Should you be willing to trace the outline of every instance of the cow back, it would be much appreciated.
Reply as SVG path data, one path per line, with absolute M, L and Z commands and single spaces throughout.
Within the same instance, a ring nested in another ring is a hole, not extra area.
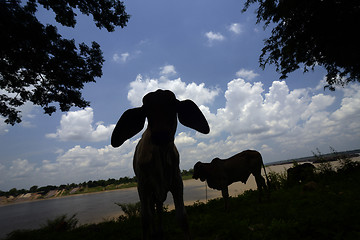
M 228 176 L 229 180 L 229 184 L 239 181 L 246 183 L 251 173 L 255 175 L 261 173 L 262 159 L 261 155 L 259 152 L 252 150 L 246 150 L 231 157 L 223 160 L 225 164 L 224 163 L 224 167 Z

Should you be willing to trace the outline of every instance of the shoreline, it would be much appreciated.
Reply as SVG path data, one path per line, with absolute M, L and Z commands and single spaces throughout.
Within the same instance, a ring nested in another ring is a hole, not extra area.
M 53 197 L 45 198 L 29 199 L 21 200 L 10 202 L 0 202 L 0 208 L 4 206 L 21 204 L 25 203 L 34 202 L 51 200 L 72 197 L 87 195 L 90 195 L 103 193 L 117 191 L 126 190 L 134 188 L 137 188 L 135 187 L 126 187 L 128 188 L 123 188 L 108 190 L 98 191 L 94 192 L 82 193 L 78 193 L 66 195 L 64 195 Z
M 0 208 L 5 206 L 21 204 L 25 203 L 42 201 L 58 199 L 79 196 L 97 194 L 116 191 L 127 190 L 131 190 L 132 188 L 136 188 L 136 186 L 129 187 L 107 190 L 90 192 L 82 193 L 76 193 L 67 195 L 63 195 L 57 196 L 62 190 L 57 190 L 58 192 L 54 194 L 55 196 L 44 198 L 39 198 L 31 199 L 31 196 L 24 199 L 24 194 L 17 197 L 9 201 L 9 199 L 5 197 L 0 197 Z M 265 165 L 266 171 L 268 174 L 270 171 L 279 172 L 283 172 L 294 164 L 291 162 L 282 162 L 280 163 L 273 163 L 270 165 Z M 234 192 L 239 192 L 238 187 L 232 187 L 238 183 L 234 183 L 228 187 L 230 192 L 232 188 Z M 252 187 L 248 189 L 252 189 L 254 184 L 251 180 L 253 178 L 249 178 L 248 182 L 246 184 L 240 183 L 245 186 L 251 185 Z M 353 161 L 360 161 L 360 156 L 356 157 L 349 158 Z M 190 180 L 194 180 L 191 178 L 187 178 L 183 180 L 184 184 L 184 188 L 187 185 L 184 183 Z M 328 162 L 336 166 L 339 161 L 330 161 Z M 299 163 L 304 163 L 309 161 L 300 161 Z M 208 191 L 216 191 L 209 188 L 208 187 Z M 319 163 L 312 163 L 316 165 Z M 34 193 L 35 196 L 38 193 Z M 263 168 L 262 171 L 263 173 Z

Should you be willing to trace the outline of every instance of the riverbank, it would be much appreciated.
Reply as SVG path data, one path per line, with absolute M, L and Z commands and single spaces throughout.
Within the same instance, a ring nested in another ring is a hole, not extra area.
M 82 191 L 77 190 L 77 191 L 72 190 L 72 193 L 67 193 L 63 190 L 55 190 L 51 191 L 47 194 L 44 196 L 38 193 L 32 193 L 22 194 L 16 197 L 11 196 L 9 197 L 0 197 L 0 207 L 8 205 L 25 203 L 29 202 L 40 201 L 55 199 L 87 195 L 92 194 L 107 193 L 105 192 L 119 191 L 125 189 L 132 188 L 136 188 L 136 183 L 130 183 L 128 184 L 124 184 L 121 186 L 114 188 L 103 188 L 99 189 L 99 188 L 90 189 Z
M 18 196 L 0 197 L 0 207 L 6 205 L 23 203 L 33 201 L 39 201 L 58 198 L 68 197 L 82 195 L 87 194 L 104 193 L 102 192 L 117 191 L 129 188 L 133 188 L 137 186 L 136 182 L 131 182 L 126 184 L 114 185 L 109 185 L 105 187 L 83 188 L 78 187 L 67 190 L 50 190 L 47 194 L 43 195 L 39 193 L 31 193 L 21 194 Z M 230 196 L 236 196 L 242 193 L 247 190 L 256 189 L 256 184 L 254 178 L 250 177 L 248 181 L 245 185 L 239 182 L 233 184 L 229 186 L 229 190 Z M 266 166 L 267 172 L 273 172 L 277 173 L 284 172 L 289 168 L 293 166 L 293 163 L 285 162 L 278 162 Z M 208 196 L 200 200 L 204 202 L 209 199 L 220 197 L 219 191 L 208 189 Z M 192 180 L 191 175 L 183 176 L 184 183 L 184 187 L 189 186 L 189 187 L 197 185 L 193 182 L 187 180 Z M 334 160 L 328 162 L 335 168 L 339 166 L 339 161 L 332 161 Z M 351 161 L 355 161 L 360 162 L 360 156 L 350 158 Z M 190 201 L 185 203 L 188 205 L 194 203 Z M 308 159 L 305 159 L 304 162 L 308 162 Z M 314 165 L 319 165 L 319 162 Z M 264 175 L 264 171 L 262 174 Z
M 271 192 L 270 198 L 259 203 L 257 191 L 248 191 L 229 199 L 230 211 L 224 211 L 224 204 L 222 199 L 209 200 L 206 205 L 197 201 L 186 208 L 191 233 L 194 240 L 217 239 L 240 239 L 245 240 L 250 239 L 254 240 L 267 239 L 286 239 L 303 240 L 318 239 L 323 240 L 342 239 L 346 240 L 359 239 L 360 235 L 360 207 L 360 189 L 358 185 L 360 178 L 360 164 L 350 164 L 335 171 L 332 162 L 330 167 L 323 168 L 313 177 L 310 189 L 307 183 L 291 185 L 286 184 L 281 174 L 276 175 L 270 168 L 268 173 L 271 177 L 271 185 L 276 187 Z M 94 224 L 89 224 L 77 226 L 75 219 L 70 215 L 66 218 L 58 218 L 49 222 L 37 230 L 26 230 L 13 232 L 6 240 L 49 239 L 91 239 L 139 239 L 141 235 L 141 224 L 140 217 L 135 215 L 131 217 L 124 216 Z M 174 211 L 167 211 L 163 213 L 164 233 L 166 239 L 184 239 L 180 228 L 176 224 Z M 205 193 L 205 185 L 201 184 L 194 189 L 199 193 L 198 198 L 203 198 Z M 185 189 L 189 189 L 188 183 L 198 182 L 200 181 L 184 181 Z M 185 190 L 184 197 L 188 197 L 194 194 Z M 277 166 L 278 170 L 282 170 L 288 166 Z

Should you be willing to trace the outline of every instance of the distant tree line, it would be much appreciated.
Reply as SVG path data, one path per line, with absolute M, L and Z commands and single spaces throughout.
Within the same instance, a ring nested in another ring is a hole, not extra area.
M 41 187 L 35 186 L 37 185 L 32 186 L 29 190 L 23 189 L 19 189 L 13 188 L 6 192 L 0 190 L 0 197 L 3 196 L 7 197 L 12 196 L 16 197 L 22 194 L 33 193 L 38 193 L 45 196 L 49 192 L 55 190 L 66 190 L 68 191 L 77 187 L 82 188 L 86 188 L 105 187 L 111 185 L 117 185 L 130 183 L 137 182 L 136 176 L 132 177 L 121 177 L 118 179 L 110 178 L 107 180 L 101 180 L 91 181 L 75 184 L 76 183 L 67 184 L 63 184 L 59 186 L 51 185 Z M 184 176 L 193 175 L 193 169 L 188 170 L 182 170 L 180 175 Z
M 19 189 L 13 188 L 6 192 L 0 190 L 0 196 L 4 196 L 7 197 L 12 196 L 16 197 L 22 194 L 33 193 L 38 193 L 42 195 L 46 195 L 49 191 L 56 190 L 70 190 L 78 187 L 83 188 L 105 187 L 109 185 L 117 185 L 129 183 L 133 182 L 137 182 L 137 180 L 135 176 L 133 177 L 121 177 L 118 179 L 110 178 L 107 180 L 102 180 L 90 181 L 77 184 L 73 183 L 69 184 L 63 184 L 59 186 L 52 185 L 42 186 L 44 187 L 32 186 L 29 190 L 23 189 Z
M 192 169 L 186 170 L 182 170 L 181 175 L 181 176 L 185 176 L 190 175 L 192 176 L 194 172 L 194 169 L 190 168 Z

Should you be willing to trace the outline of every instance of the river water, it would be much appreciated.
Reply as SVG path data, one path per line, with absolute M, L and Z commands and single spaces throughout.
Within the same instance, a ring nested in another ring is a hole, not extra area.
M 48 219 L 53 219 L 66 213 L 69 217 L 75 214 L 80 224 L 94 223 L 109 219 L 116 218 L 122 214 L 122 209 L 114 202 L 125 203 L 134 203 L 139 201 L 138 193 L 136 188 L 125 189 L 106 192 L 71 196 L 51 199 L 26 202 L 0 206 L 0 238 L 3 238 L 10 232 L 17 229 L 31 229 L 38 228 L 46 224 Z M 206 199 L 206 189 L 205 184 L 194 180 L 184 181 L 184 201 L 189 204 L 198 200 L 202 201 Z M 221 192 L 208 189 L 208 199 L 213 198 L 220 197 Z M 173 209 L 173 199 L 169 192 L 165 205 L 169 205 L 169 209 Z
M 139 201 L 138 193 L 136 188 L 129 188 L 120 190 L 64 197 L 45 200 L 33 201 L 7 205 L 0 206 L 0 238 L 4 238 L 9 232 L 19 229 L 31 229 L 38 228 L 46 224 L 47 220 L 52 219 L 65 214 L 69 217 L 75 214 L 80 224 L 95 223 L 115 218 L 122 214 L 122 209 L 114 202 L 125 203 L 134 203 Z M 205 202 L 206 200 L 221 197 L 221 192 L 206 187 L 205 183 L 193 179 L 184 181 L 184 199 L 185 205 L 190 205 L 197 201 Z M 256 189 L 256 185 L 254 177 L 250 176 L 246 185 L 242 183 L 238 182 L 229 186 L 229 193 L 232 197 L 243 193 L 245 190 Z M 173 200 L 170 192 L 164 205 L 168 205 L 169 209 L 173 209 Z M 288 166 L 283 165 L 277 169 L 270 169 L 277 171 L 285 170 Z

